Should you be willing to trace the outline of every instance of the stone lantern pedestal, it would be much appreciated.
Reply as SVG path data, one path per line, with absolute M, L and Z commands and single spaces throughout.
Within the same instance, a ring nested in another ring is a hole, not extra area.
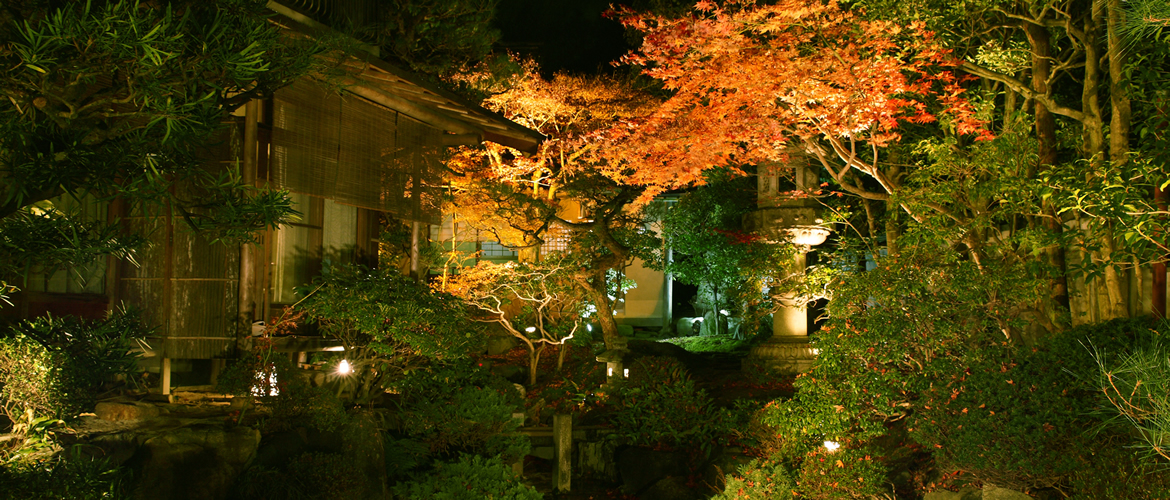
M 783 271 L 791 275 L 802 275 L 806 267 L 806 256 L 811 247 L 822 244 L 831 232 L 820 225 L 816 203 L 806 198 L 787 199 L 777 196 L 775 176 L 760 176 L 760 202 L 761 208 L 751 214 L 746 222 L 749 229 L 765 237 L 769 242 L 795 244 L 798 250 Z M 809 343 L 809 324 L 806 302 L 792 294 L 786 294 L 780 297 L 781 306 L 773 315 L 773 334 L 768 340 L 752 349 L 744 363 L 744 367 L 789 374 L 801 373 L 810 369 L 817 353 Z M 797 189 L 808 189 L 812 181 L 805 167 L 797 166 Z

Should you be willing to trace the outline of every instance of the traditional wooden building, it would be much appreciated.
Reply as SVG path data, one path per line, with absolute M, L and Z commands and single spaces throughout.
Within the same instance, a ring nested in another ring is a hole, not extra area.
M 85 206 L 94 217 L 121 221 L 131 230 L 147 236 L 151 243 L 135 257 L 136 262 L 110 261 L 95 263 L 70 277 L 64 272 L 30 276 L 12 311 L 26 318 L 46 313 L 94 317 L 123 302 L 139 306 L 155 329 L 145 365 L 158 365 L 164 394 L 170 392 L 171 370 L 196 373 L 189 383 L 200 383 L 237 350 L 256 322 L 271 318 L 296 300 L 293 288 L 307 283 L 320 271 L 323 259 L 376 264 L 381 217 L 388 215 L 414 225 L 414 247 L 429 234 L 428 225 L 440 223 L 437 199 L 428 187 L 440 184 L 438 164 L 445 148 L 488 140 L 523 150 L 533 150 L 543 136 L 426 83 L 421 78 L 381 61 L 375 52 L 357 52 L 338 57 L 343 76 L 305 77 L 267 99 L 250 102 L 231 117 L 217 143 L 208 145 L 206 156 L 210 169 L 223 164 L 238 165 L 245 182 L 290 191 L 302 220 L 264 234 L 257 245 L 226 245 L 213 242 L 187 228 L 181 217 L 164 211 L 144 212 L 116 204 Z M 332 19 L 346 8 L 361 7 L 365 2 L 268 2 L 277 22 L 293 36 L 308 36 L 329 28 L 313 18 Z M 289 347 L 289 351 L 308 350 L 313 346 Z

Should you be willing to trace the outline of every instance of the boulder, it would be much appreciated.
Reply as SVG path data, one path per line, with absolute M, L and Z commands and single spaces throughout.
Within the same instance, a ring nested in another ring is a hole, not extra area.
M 698 500 L 705 497 L 701 495 L 695 490 L 689 487 L 686 476 L 668 476 L 655 483 L 643 493 L 638 496 L 639 500 Z
M 144 403 L 126 402 L 101 402 L 96 405 L 94 412 L 99 419 L 114 422 L 118 422 L 140 420 L 159 416 L 160 411 L 156 405 Z
M 255 454 L 260 442 L 259 430 L 247 427 L 226 428 L 222 425 L 198 423 L 159 433 L 145 440 L 127 464 L 134 468 L 137 486 L 132 495 L 139 500 L 167 498 L 176 500 L 221 499 L 225 497 L 233 481 Z
M 975 488 L 965 487 L 956 492 L 945 490 L 937 490 L 926 493 L 923 500 L 980 500 L 982 497 L 982 491 Z
M 617 482 L 619 479 L 614 458 L 617 445 L 616 440 L 603 440 L 595 442 L 582 441 L 575 444 L 578 452 L 577 466 L 581 477 L 602 480 L 606 482 Z
M 519 340 L 509 335 L 492 335 L 487 337 L 486 346 L 487 354 L 493 356 L 502 354 L 507 352 L 514 348 L 518 345 Z
M 638 495 L 667 476 L 685 476 L 687 472 L 687 455 L 673 452 L 657 451 L 646 448 L 636 447 L 628 447 L 617 452 L 617 470 L 622 482 L 622 493 L 629 495 Z
M 1033 497 L 1018 491 L 1006 488 L 1002 488 L 989 484 L 984 484 L 982 492 L 982 500 L 1032 500 Z
M 698 322 L 698 318 L 690 317 L 684 317 L 677 320 L 675 327 L 675 335 L 678 337 L 682 337 L 695 336 L 699 334 L 698 329 L 700 328 L 695 324 Z
M 286 431 L 272 434 L 264 437 L 262 442 L 257 451 L 251 465 L 275 469 L 284 466 L 291 457 L 295 457 L 307 451 L 308 446 L 306 438 L 301 432 L 293 431 Z

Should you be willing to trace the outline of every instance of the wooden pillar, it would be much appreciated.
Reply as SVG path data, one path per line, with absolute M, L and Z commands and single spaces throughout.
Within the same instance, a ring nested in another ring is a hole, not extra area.
M 572 416 L 568 414 L 555 414 L 553 418 L 553 441 L 554 455 L 553 490 L 560 492 L 570 492 L 572 444 Z
M 171 358 L 163 358 L 160 370 L 161 380 L 161 394 L 169 396 L 171 393 Z
M 674 334 L 670 336 L 683 336 L 678 332 L 674 332 L 673 299 L 673 274 L 669 272 L 664 272 L 664 293 L 662 297 L 665 303 L 664 308 L 663 326 L 661 330 L 661 333 Z M 673 248 L 668 245 L 666 249 L 666 260 L 668 264 L 673 261 Z
M 211 369 L 210 384 L 214 387 L 218 382 L 218 378 L 220 373 L 225 365 L 225 359 L 221 358 L 215 358 L 211 360 Z
M 412 155 L 411 159 L 412 167 L 411 212 L 411 240 L 410 263 L 410 275 L 416 280 L 422 280 L 422 272 L 420 268 L 421 223 L 419 221 L 421 218 L 421 175 L 418 163 L 422 161 L 422 155 Z
M 236 350 L 242 349 L 242 342 L 251 335 L 251 325 L 255 321 L 257 309 L 255 300 L 256 262 L 263 259 L 257 254 L 263 245 L 242 244 L 240 248 L 238 299 L 237 309 L 239 316 L 236 334 Z M 251 100 L 245 106 L 243 149 L 240 174 L 243 182 L 250 185 L 255 185 L 257 180 L 258 135 L 258 126 L 260 107 L 257 101 Z

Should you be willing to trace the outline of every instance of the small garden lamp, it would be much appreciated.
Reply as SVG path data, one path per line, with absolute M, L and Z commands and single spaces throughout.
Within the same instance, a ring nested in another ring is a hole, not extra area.
M 623 359 L 626 352 L 621 350 L 607 350 L 596 357 L 597 361 L 606 363 L 606 385 L 613 384 L 619 380 L 628 377 L 628 369 L 624 368 Z

